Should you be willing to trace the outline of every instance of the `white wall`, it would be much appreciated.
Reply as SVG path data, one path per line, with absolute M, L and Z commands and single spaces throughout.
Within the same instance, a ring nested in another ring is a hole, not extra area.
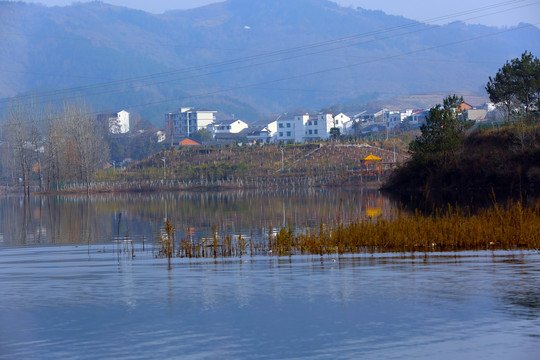
M 116 117 L 109 118 L 109 129 L 110 133 L 115 134 L 124 134 L 130 132 L 130 116 L 129 112 L 123 110 L 118 112 Z

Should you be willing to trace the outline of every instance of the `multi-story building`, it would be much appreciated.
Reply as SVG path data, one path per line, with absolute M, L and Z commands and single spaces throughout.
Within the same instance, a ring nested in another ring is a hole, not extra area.
M 307 141 L 321 139 L 327 139 L 330 135 L 330 130 L 334 127 L 341 127 L 335 122 L 340 120 L 335 121 L 332 114 L 315 114 L 310 116 L 310 117 L 306 123 L 304 133 L 304 140 Z
M 165 124 L 171 133 L 172 141 L 176 139 L 190 137 L 198 131 L 204 129 L 212 130 L 208 128 L 215 122 L 215 115 L 216 111 L 203 109 L 198 109 L 186 107 L 187 108 L 180 108 L 178 112 L 172 112 L 165 114 Z
M 277 121 L 277 140 L 285 142 L 304 142 L 304 127 L 309 118 L 309 114 L 304 114 L 290 117 L 288 116 L 280 117 Z
M 130 130 L 130 116 L 129 112 L 123 110 L 115 114 L 114 112 L 98 114 L 97 119 L 98 123 L 102 124 L 108 128 L 108 132 L 115 135 L 128 133 Z
M 323 139 L 327 139 L 330 135 L 331 129 L 335 127 L 339 128 L 342 132 L 344 118 L 334 118 L 332 114 L 308 114 L 298 115 L 291 117 L 282 117 L 277 120 L 277 140 L 285 142 L 298 142 L 313 141 Z

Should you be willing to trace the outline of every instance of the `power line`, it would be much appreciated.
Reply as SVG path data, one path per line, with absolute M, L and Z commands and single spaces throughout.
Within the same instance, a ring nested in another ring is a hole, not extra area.
M 125 87 L 130 83 L 147 80 L 150 81 L 161 77 L 177 75 L 215 67 L 231 65 L 261 58 L 268 58 L 284 54 L 340 43 L 351 41 L 358 38 L 377 35 L 412 27 L 426 25 L 418 22 L 413 22 L 406 24 L 391 28 L 378 30 L 336 39 L 324 41 L 292 48 L 279 50 L 237 59 L 178 70 L 118 80 L 106 83 L 88 85 L 64 89 L 61 89 L 34 94 L 20 96 L 12 99 L 17 100 L 29 96 L 34 98 L 60 95 L 67 92 L 88 91 L 115 85 L 124 84 Z M 431 19 L 426 22 L 433 22 L 460 16 L 497 8 L 522 2 L 524 0 L 514 0 L 470 10 Z M 309 56 L 317 53 L 299 54 L 290 58 L 280 59 L 229 69 L 225 69 L 215 72 L 189 77 L 187 79 L 196 77 L 212 75 L 226 71 L 233 71 L 280 61 L 288 60 L 300 57 Z M 139 87 L 166 83 L 167 82 L 184 80 L 187 78 L 180 78 L 161 82 L 136 85 Z M 321 51 L 319 53 L 336 49 L 358 45 L 358 43 L 355 44 L 342 46 L 337 48 Z M 105 94 L 112 91 L 118 91 L 118 89 L 113 89 L 101 93 Z M 372 41 L 379 41 L 390 37 L 373 39 Z M 537 3 L 523 5 L 528 7 Z M 409 34 L 398 34 L 394 36 L 401 36 Z M 504 11 L 514 10 L 515 8 L 505 10 Z M 430 28 L 420 30 L 423 31 L 429 30 Z M 91 95 L 99 95 L 99 92 Z
M 380 37 L 362 42 L 358 42 L 341 45 L 333 48 L 320 50 L 314 52 L 297 54 L 298 55 L 291 56 L 284 58 L 273 59 L 261 62 L 230 68 L 218 70 L 202 74 L 191 75 L 186 77 L 169 79 L 142 84 L 133 85 L 136 88 L 141 88 L 153 85 L 159 85 L 209 76 L 237 70 L 243 70 L 273 63 L 296 59 L 308 56 L 318 55 L 337 50 L 350 47 L 389 39 L 401 36 L 409 35 L 438 28 L 438 26 L 426 27 L 405 33 L 391 35 L 384 37 Z M 123 90 L 121 89 L 115 88 L 97 92 L 85 94 L 85 96 L 93 96 L 113 93 Z M 525 6 L 529 6 L 532 4 L 524 5 Z
M 461 44 L 465 42 L 469 42 L 510 32 L 519 30 L 540 24 L 540 23 L 532 24 L 483 35 L 467 39 L 460 40 L 408 52 L 389 56 L 367 61 L 336 67 L 303 74 L 298 74 L 293 76 L 256 83 L 239 86 L 226 89 L 213 91 L 201 94 L 188 96 L 180 99 L 186 99 L 210 96 L 235 90 L 250 88 L 257 86 L 281 82 L 321 74 L 364 65 L 371 63 L 388 60 L 404 56 L 407 56 L 440 48 Z M 138 104 L 125 107 L 130 108 L 153 105 L 164 103 L 175 100 L 177 99 L 169 99 L 143 104 Z
M 477 40 L 519 30 L 540 24 L 540 23 L 537 23 L 504 30 L 467 39 L 463 39 L 425 48 L 394 55 L 383 57 L 377 59 L 321 70 L 313 72 L 305 73 L 278 79 L 270 80 L 257 83 L 243 85 L 220 90 L 217 90 L 196 95 L 192 95 L 180 98 L 180 100 L 191 99 L 211 96 L 237 90 L 270 84 L 316 75 L 364 65 L 371 63 L 383 61 L 400 57 L 412 55 L 444 47 L 458 45 L 463 43 Z M 167 99 L 141 104 L 136 104 L 123 107 L 129 109 L 165 103 L 178 100 L 178 99 Z M 95 115 L 98 113 L 89 113 L 89 115 Z

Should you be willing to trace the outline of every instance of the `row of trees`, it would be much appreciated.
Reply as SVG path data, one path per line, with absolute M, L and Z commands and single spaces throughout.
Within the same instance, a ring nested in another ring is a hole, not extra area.
M 37 105 L 33 99 L 16 101 L 11 104 L 3 122 L 1 134 L 2 144 L 2 160 L 1 164 L 2 178 L 6 180 L 18 181 L 23 185 L 25 194 L 29 194 L 33 182 L 40 191 L 55 189 L 60 184 L 70 182 L 84 183 L 88 187 L 98 169 L 102 168 L 109 159 L 109 149 L 102 128 L 98 126 L 93 115 L 83 101 L 72 103 L 65 103 L 61 106 L 44 108 Z

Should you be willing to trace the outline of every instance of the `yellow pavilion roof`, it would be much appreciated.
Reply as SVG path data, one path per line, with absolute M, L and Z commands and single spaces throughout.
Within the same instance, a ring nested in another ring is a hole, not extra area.
M 380 208 L 367 208 L 366 210 L 366 214 L 370 217 L 376 217 L 382 214 L 382 209 Z
M 370 155 L 364 158 L 363 160 L 367 160 L 376 161 L 381 160 L 383 159 L 376 156 L 374 156 L 371 152 Z

